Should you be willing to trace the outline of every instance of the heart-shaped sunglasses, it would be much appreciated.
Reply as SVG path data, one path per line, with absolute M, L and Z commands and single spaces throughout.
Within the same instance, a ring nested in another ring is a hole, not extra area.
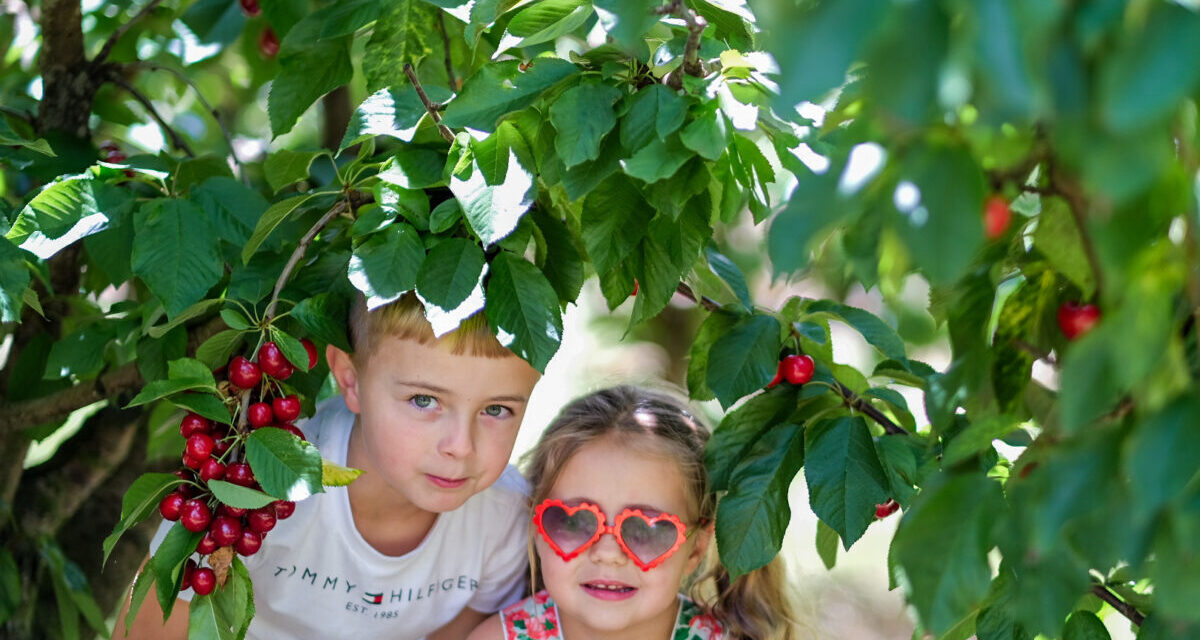
M 547 499 L 534 508 L 533 524 L 551 549 L 565 561 L 573 559 L 599 540 L 605 534 L 612 534 L 625 554 L 645 572 L 661 564 L 680 548 L 686 538 L 687 526 L 676 515 L 665 513 L 649 516 L 639 509 L 626 508 L 616 515 L 611 526 L 607 522 L 607 517 L 597 505 L 585 502 L 572 506 L 555 499 Z

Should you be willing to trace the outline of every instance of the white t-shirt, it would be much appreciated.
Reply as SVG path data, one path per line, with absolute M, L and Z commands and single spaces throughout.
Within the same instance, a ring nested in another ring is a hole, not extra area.
M 402 556 L 386 556 L 365 542 L 354 525 L 346 487 L 327 487 L 324 492 L 297 503 L 295 513 L 267 534 L 260 552 L 242 559 L 251 574 L 256 611 L 247 638 L 375 638 L 418 639 L 446 624 L 466 607 L 490 614 L 521 598 L 527 569 L 527 484 L 518 471 L 510 465 L 493 486 L 471 497 L 461 508 L 440 515 L 418 548 Z M 350 432 L 355 418 L 339 396 L 323 402 L 313 418 L 299 425 L 324 458 L 345 466 Z M 173 523 L 164 521 L 150 547 L 153 553 Z M 189 590 L 179 595 L 189 601 L 193 593 Z M 156 606 L 149 599 L 144 606 Z

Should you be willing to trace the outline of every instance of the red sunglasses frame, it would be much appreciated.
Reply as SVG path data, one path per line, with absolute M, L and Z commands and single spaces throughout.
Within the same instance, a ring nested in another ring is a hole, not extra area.
M 664 562 L 680 548 L 685 541 L 688 527 L 682 520 L 673 514 L 665 513 L 654 516 L 647 516 L 642 510 L 626 508 L 616 515 L 612 525 L 607 524 L 607 515 L 595 504 L 586 502 L 571 506 L 557 499 L 547 499 L 534 508 L 533 523 L 539 533 L 553 551 L 565 561 L 570 561 L 594 544 L 605 534 L 612 534 L 623 552 L 643 571 L 648 571 Z M 675 526 L 676 538 L 672 546 L 661 554 L 647 562 L 638 557 L 626 544 L 620 532 L 622 524 L 631 517 L 639 517 L 652 527 L 659 522 L 670 522 Z M 597 529 L 588 540 L 577 548 L 569 552 L 563 550 L 546 531 L 543 524 L 543 515 L 546 510 L 553 507 L 558 507 L 564 510 L 568 518 L 581 511 L 589 511 L 594 515 L 598 524 Z

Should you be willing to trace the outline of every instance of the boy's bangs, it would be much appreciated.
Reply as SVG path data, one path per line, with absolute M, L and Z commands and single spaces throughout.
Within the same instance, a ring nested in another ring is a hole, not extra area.
M 491 358 L 502 358 L 515 355 L 500 343 L 490 329 L 483 313 L 479 312 L 466 319 L 453 331 L 439 338 L 435 337 L 431 326 L 425 317 L 423 305 L 413 294 L 406 294 L 401 299 L 371 312 L 366 311 L 365 300 L 360 299 L 351 313 L 351 338 L 356 351 L 368 351 L 384 337 L 391 336 L 404 340 L 413 340 L 426 346 L 443 342 L 448 344 L 452 354 Z

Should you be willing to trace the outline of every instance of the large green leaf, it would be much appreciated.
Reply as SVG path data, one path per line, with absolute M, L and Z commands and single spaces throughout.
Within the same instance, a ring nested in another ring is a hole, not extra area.
M 424 301 L 437 305 L 446 311 L 456 309 L 478 286 L 484 273 L 485 263 L 485 255 L 476 243 L 464 238 L 453 238 L 438 244 L 428 252 L 417 276 L 417 289 Z
M 256 478 L 265 493 L 280 499 L 295 501 L 302 500 L 316 493 L 323 492 L 321 457 L 315 446 L 282 429 L 262 428 L 253 431 L 246 440 L 245 449 L 246 460 L 250 465 Z
M 443 183 L 444 154 L 434 150 L 406 145 L 397 150 L 391 160 L 378 175 L 381 180 L 405 189 L 422 189 Z
M 374 136 L 388 136 L 406 142 L 412 141 L 421 120 L 428 113 L 414 88 L 410 84 L 402 87 L 385 87 L 366 98 L 357 108 L 351 118 L 340 146 L 340 151 Z M 427 96 L 433 101 L 444 102 L 453 95 L 446 89 L 436 86 L 424 86 Z
M 298 195 L 272 204 L 262 215 L 258 220 L 252 234 L 242 249 L 242 258 L 243 264 L 249 264 L 251 259 L 266 240 L 269 235 L 293 213 L 314 198 L 325 194 L 318 192 L 311 192 Z
M 705 381 L 723 407 L 727 408 L 745 396 L 765 387 L 776 373 L 781 341 L 779 321 L 768 315 L 753 315 L 740 320 L 733 328 L 716 340 L 710 350 Z
M 622 160 L 621 165 L 627 174 L 649 184 L 658 182 L 673 176 L 695 155 L 680 142 L 678 136 L 671 136 L 665 140 L 653 138 L 627 160 Z
M 349 303 L 344 296 L 331 293 L 321 293 L 303 300 L 292 310 L 291 315 L 314 337 L 319 341 L 331 344 L 347 352 L 352 351 L 347 335 L 347 325 L 349 313 Z
M 1132 435 L 1125 451 L 1125 465 L 1135 500 L 1135 516 L 1146 519 L 1169 502 L 1179 497 L 1194 478 L 1200 466 L 1200 431 L 1196 427 L 1200 422 L 1200 399 L 1189 393 L 1147 418 Z
M 308 179 L 311 165 L 315 158 L 323 154 L 323 152 L 305 152 L 282 149 L 270 154 L 264 163 L 264 172 L 268 183 L 276 194 L 284 188 L 299 181 Z
M 892 542 L 891 554 L 902 573 L 909 601 L 916 609 L 926 629 L 934 633 L 944 632 L 978 605 L 988 591 L 992 572 L 987 555 L 993 544 L 991 537 L 992 526 L 1004 505 L 999 485 L 984 476 L 973 474 L 947 478 L 925 489 L 905 514 Z
M 1147 122 L 1164 118 L 1177 109 L 1181 100 L 1193 93 L 1200 81 L 1200 67 L 1188 62 L 1200 58 L 1200 18 L 1194 9 L 1168 3 L 1152 6 L 1148 21 L 1129 31 L 1128 40 L 1117 53 L 1105 57 L 1100 77 L 1100 111 L 1106 123 L 1117 131 L 1129 131 L 1143 127 Z
M 652 5 L 640 0 L 594 0 L 594 5 L 603 29 L 629 50 L 635 50 L 642 41 L 644 33 L 659 21 L 658 15 L 651 11 Z
M 503 345 L 527 361 L 538 371 L 544 371 L 546 365 L 557 350 L 562 338 L 562 321 L 557 294 L 539 269 L 520 257 L 502 250 L 491 263 L 487 289 L 486 315 L 491 328 Z
M 712 236 L 712 230 L 708 223 L 709 217 L 702 207 L 687 207 L 676 222 L 660 214 L 654 218 L 639 248 L 640 253 L 638 281 L 641 287 L 637 296 L 630 319 L 631 326 L 656 316 L 665 308 L 696 261 L 705 242 Z
M 843 417 L 822 421 L 808 427 L 806 434 L 807 463 L 805 473 L 809 489 L 809 500 L 814 512 L 824 522 L 838 532 L 847 550 L 858 540 L 874 520 L 875 505 L 883 503 L 889 498 L 889 484 L 876 452 L 872 438 L 864 420 L 860 417 Z
M 120 217 L 122 211 L 133 206 L 134 200 L 131 192 L 91 178 L 89 173 L 77 176 L 64 176 L 47 185 L 21 209 L 6 236 L 9 241 L 43 259 L 48 259 L 74 242 L 104 230 L 110 218 Z
M 146 204 L 135 219 L 136 229 L 132 257 L 132 269 L 162 302 L 168 316 L 175 316 L 203 298 L 210 288 L 219 281 L 224 271 L 216 238 L 204 211 L 192 201 L 173 199 L 155 199 Z
M 689 397 L 698 400 L 711 400 L 715 397 L 707 383 L 707 368 L 709 353 L 714 342 L 730 330 L 740 318 L 739 314 L 719 309 L 708 314 L 701 325 L 688 352 L 687 386 Z
M 497 55 L 511 48 L 522 48 L 554 40 L 573 31 L 584 24 L 592 14 L 592 4 L 586 0 L 544 0 L 527 6 L 519 11 L 509 22 L 506 30 L 497 48 Z
M 102 563 L 106 562 L 120 536 L 131 527 L 143 520 L 155 510 L 163 497 L 175 486 L 183 482 L 173 474 L 161 473 L 146 473 L 139 477 L 126 491 L 123 497 L 120 519 L 109 536 L 103 542 L 104 555 Z
M 620 90 L 612 86 L 589 82 L 585 82 L 562 93 L 549 108 L 550 121 L 558 133 L 554 140 L 555 149 L 565 166 L 570 167 L 589 160 L 595 160 L 600 157 L 602 139 L 617 124 L 612 106 L 622 95 Z
M 581 233 L 589 258 L 598 273 L 607 273 L 619 265 L 629 254 L 648 230 L 654 211 L 641 196 L 631 181 L 620 173 L 610 177 L 589 193 L 584 199 L 581 220 Z
M 760 16 L 760 23 L 772 25 L 765 33 L 764 44 L 769 51 L 777 52 L 782 73 L 779 104 L 794 105 L 803 100 L 816 101 L 826 92 L 842 84 L 852 63 L 860 59 L 873 33 L 886 22 L 880 18 L 886 5 L 885 0 L 846 0 L 839 2 L 824 2 L 816 4 L 776 3 Z
M 861 334 L 866 341 L 888 359 L 903 363 L 908 362 L 904 343 L 893 328 L 868 311 L 826 299 L 812 301 L 805 309 L 810 313 L 826 313 L 844 322 Z
M 181 582 L 183 561 L 195 552 L 196 546 L 204 533 L 188 531 L 178 521 L 171 528 L 149 561 L 149 568 L 153 575 L 157 595 L 164 619 L 168 617 L 175 603 Z
M 30 282 L 30 273 L 25 264 L 25 258 L 22 252 L 7 239 L 0 238 L 0 322 L 7 323 L 16 321 L 20 318 L 23 295 Z
M 545 245 L 544 261 L 538 262 L 562 302 L 573 301 L 577 299 L 584 283 L 585 277 L 583 257 L 576 240 L 562 220 L 547 212 L 540 207 L 536 207 L 531 214 Z
M 716 522 L 716 537 L 721 561 L 734 579 L 769 563 L 780 550 L 791 514 L 787 497 L 790 483 L 805 462 L 804 429 L 794 423 L 777 426 L 755 442 L 732 474 L 729 492 L 719 501 Z
M 797 388 L 790 385 L 779 385 L 749 399 L 724 417 L 715 430 L 705 452 L 705 464 L 709 472 L 710 482 L 714 491 L 723 491 L 728 489 L 735 469 L 745 458 L 752 445 L 766 432 L 785 422 L 795 409 L 797 401 Z M 727 314 L 715 314 L 711 317 L 722 317 Z
M 275 497 L 254 489 L 219 480 L 210 480 L 207 484 L 208 488 L 221 503 L 234 507 L 246 509 L 255 509 L 263 507 L 275 501 Z
M 366 78 L 368 91 L 382 90 L 382 88 L 403 86 L 408 79 L 403 70 L 405 64 L 411 64 L 415 67 L 433 51 L 430 41 L 438 32 L 439 12 L 420 0 L 397 0 L 384 3 L 384 10 L 377 21 L 362 59 L 363 73 Z
M 627 113 L 621 118 L 620 137 L 623 146 L 630 151 L 637 151 L 655 138 L 664 139 L 682 126 L 687 113 L 688 102 L 664 84 L 653 84 L 632 96 Z
M 269 203 L 257 192 L 233 178 L 218 176 L 209 179 L 191 191 L 190 197 L 204 209 L 216 234 L 227 247 L 226 259 L 230 260 L 239 255 L 254 231 L 258 221 L 269 207 Z
M 529 152 L 523 138 L 512 124 L 505 122 L 485 141 L 472 145 L 471 166 L 451 176 L 450 188 L 462 207 L 465 217 L 485 247 L 497 243 L 515 230 L 521 218 L 533 203 L 537 191 Z
M 1069 616 L 1063 630 L 1062 640 L 1110 640 L 1111 636 L 1101 620 L 1091 611 L 1076 610 Z
M 305 47 L 289 57 L 281 56 L 281 70 L 278 76 L 273 80 L 268 98 L 268 112 L 272 133 L 277 137 L 292 130 L 298 118 L 319 98 L 329 92 L 350 82 L 353 76 L 353 68 L 350 57 L 350 36 L 334 39 L 307 43 Z
M 531 63 L 524 72 L 520 70 L 521 60 L 502 61 L 485 65 L 465 82 L 461 92 L 448 106 L 443 119 L 443 124 L 451 128 L 466 127 L 483 131 L 494 131 L 498 119 L 505 114 L 522 109 L 530 105 L 547 89 L 578 72 L 578 67 L 566 61 L 552 58 L 538 58 Z
M 349 279 L 368 299 L 368 308 L 373 308 L 394 300 L 415 286 L 418 274 L 425 257 L 425 249 L 418 232 L 409 224 L 398 222 L 373 235 L 353 252 L 349 267 Z

